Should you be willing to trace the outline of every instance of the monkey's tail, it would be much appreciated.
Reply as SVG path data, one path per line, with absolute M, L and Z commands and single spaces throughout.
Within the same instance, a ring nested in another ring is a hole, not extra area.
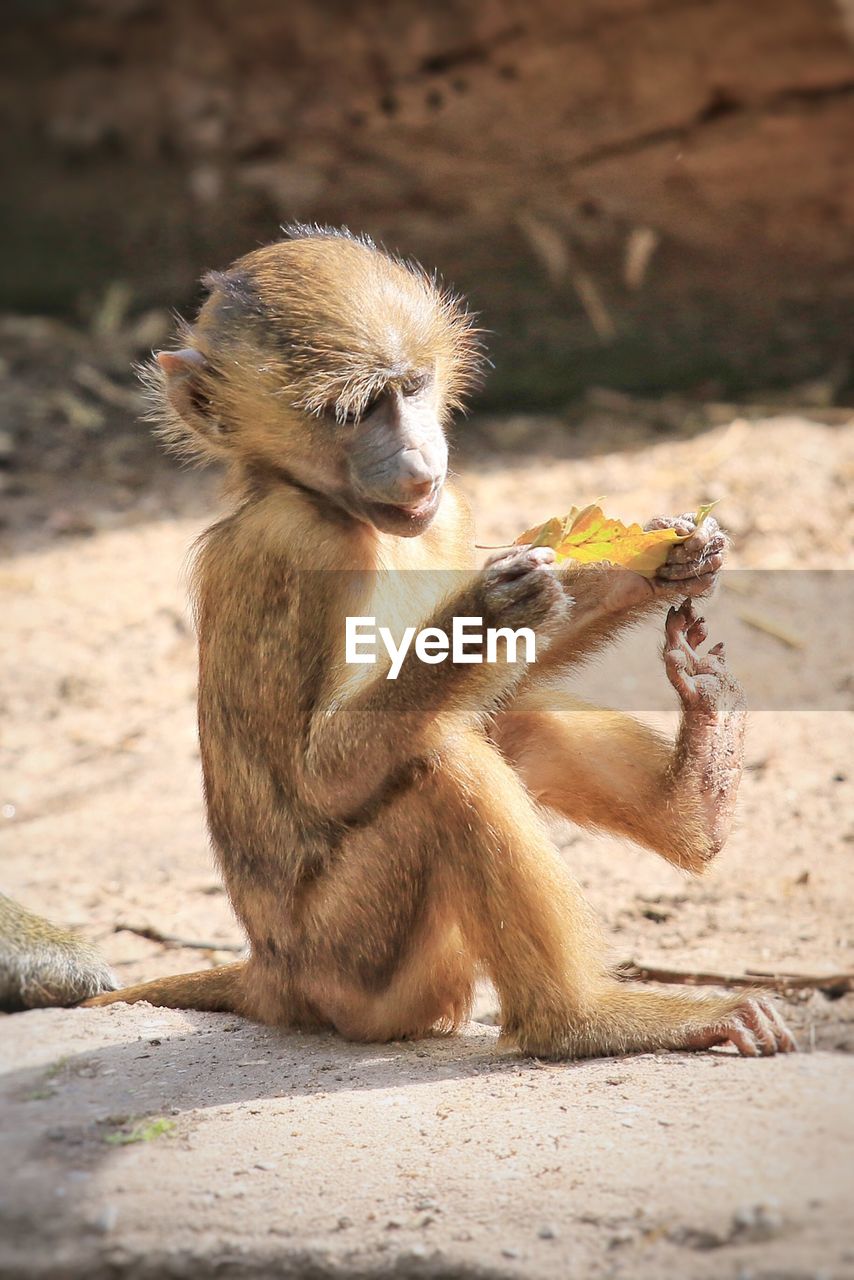
M 143 1001 L 161 1007 L 204 1011 L 241 1013 L 243 1009 L 245 961 L 206 970 L 170 976 L 98 995 L 83 1001 L 79 1007 L 89 1008 L 102 1006 L 117 1002 L 132 1003 Z

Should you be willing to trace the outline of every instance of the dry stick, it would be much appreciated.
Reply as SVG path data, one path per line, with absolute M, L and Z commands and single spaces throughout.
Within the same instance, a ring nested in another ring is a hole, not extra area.
M 177 935 L 167 934 L 152 926 L 135 926 L 125 923 L 117 923 L 114 927 L 114 932 L 127 931 L 148 940 L 169 946 L 175 946 L 189 949 L 212 950 L 240 953 L 245 949 L 244 944 L 186 939 Z
M 625 961 L 616 966 L 616 974 L 619 979 L 687 985 L 718 985 L 739 988 L 766 988 L 781 991 L 801 989 L 815 989 L 829 996 L 838 997 L 854 990 L 854 971 L 822 975 L 778 973 L 748 969 L 744 974 L 731 974 L 709 971 L 678 970 Z M 151 941 L 165 945 L 192 949 L 225 951 L 239 953 L 245 949 L 243 944 L 189 939 L 165 933 L 153 926 L 135 926 L 125 923 L 116 923 L 114 932 L 127 931 Z
M 777 621 L 755 611 L 739 610 L 737 616 L 747 625 L 773 637 L 789 648 L 796 649 L 802 649 L 806 646 L 803 638 L 798 634 Z
M 688 985 L 718 985 L 731 987 L 764 988 L 780 991 L 803 989 L 815 989 L 828 996 L 838 997 L 854 990 L 854 971 L 823 975 L 789 974 L 748 970 L 745 974 L 737 975 L 713 972 L 676 970 L 640 964 L 633 961 L 626 961 L 617 965 L 616 974 L 620 979 Z
M 739 988 L 766 988 L 779 991 L 813 989 L 832 997 L 839 997 L 854 990 L 854 971 L 822 975 L 791 974 L 752 970 L 740 975 L 706 971 L 690 971 L 671 969 L 625 961 L 616 966 L 616 975 L 619 979 L 686 985 L 717 985 Z M 135 926 L 125 923 L 116 923 L 114 932 L 126 931 L 151 941 L 169 946 L 203 950 L 214 950 L 240 953 L 245 949 L 243 944 L 189 939 L 165 933 L 153 926 Z

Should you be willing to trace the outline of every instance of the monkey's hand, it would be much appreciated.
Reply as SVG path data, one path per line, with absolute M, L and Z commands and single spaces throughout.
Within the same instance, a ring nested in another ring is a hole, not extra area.
M 548 547 L 533 547 L 522 545 L 503 550 L 489 559 L 484 568 L 480 585 L 484 616 L 497 625 L 517 627 L 524 626 L 549 629 L 560 622 L 568 612 L 569 602 L 556 576 L 550 570 L 556 559 L 554 550 Z
M 612 625 L 618 626 L 641 616 L 663 603 L 673 603 L 711 594 L 716 586 L 728 540 L 715 519 L 709 516 L 697 527 L 691 512 L 677 517 L 659 516 L 645 524 L 645 530 L 672 528 L 685 537 L 685 541 L 671 546 L 665 562 L 651 578 L 607 561 L 584 564 L 569 559 L 556 568 L 555 573 L 567 594 L 575 603 L 571 619 L 572 629 L 580 632 L 593 620 L 610 619 Z
M 647 523 L 646 529 L 673 528 L 687 537 L 685 541 L 671 547 L 666 561 L 652 578 L 607 562 L 583 564 L 568 560 L 551 570 L 566 595 L 570 606 L 561 629 L 538 660 L 537 674 L 546 674 L 556 667 L 572 665 L 614 640 L 624 628 L 666 604 L 708 595 L 714 590 L 727 542 L 726 536 L 712 517 L 708 517 L 697 527 L 692 513 L 676 517 L 661 516 Z
M 693 598 L 707 596 L 714 591 L 728 541 L 714 517 L 708 515 L 699 527 L 695 523 L 693 513 L 687 513 L 677 517 L 663 516 L 654 518 L 645 525 L 646 530 L 673 528 L 681 535 L 690 534 L 686 541 L 672 546 L 665 562 L 658 570 L 651 584 L 659 598 Z

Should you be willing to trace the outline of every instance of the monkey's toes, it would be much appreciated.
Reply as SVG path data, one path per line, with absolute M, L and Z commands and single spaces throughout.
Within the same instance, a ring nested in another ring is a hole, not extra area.
M 691 1040 L 691 1048 L 709 1048 L 726 1043 L 733 1044 L 740 1056 L 754 1057 L 767 1056 L 798 1051 L 797 1042 L 773 1004 L 763 997 L 748 997 L 726 1018 L 701 1032 Z
M 665 650 L 677 650 L 696 659 L 699 646 L 706 640 L 708 633 L 705 619 L 695 614 L 691 598 L 686 598 L 679 607 L 673 607 L 669 610 L 665 623 Z
M 680 605 L 671 607 L 668 611 L 665 622 L 665 630 L 668 644 L 671 648 L 676 645 L 680 636 L 684 634 L 697 620 L 691 600 L 686 598 Z
M 699 616 L 689 627 L 685 634 L 685 638 L 687 643 L 691 649 L 697 650 L 700 644 L 704 642 L 708 635 L 705 619 Z
M 691 600 L 687 598 L 679 607 L 670 609 L 665 622 L 665 634 L 664 657 L 670 674 L 699 675 L 722 677 L 726 675 L 725 645 L 719 641 L 704 654 L 698 650 L 708 637 L 708 629 L 704 618 L 695 614 Z

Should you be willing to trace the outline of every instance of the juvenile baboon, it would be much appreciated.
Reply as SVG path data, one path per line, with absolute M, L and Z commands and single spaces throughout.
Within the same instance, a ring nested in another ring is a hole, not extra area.
M 735 995 L 648 991 L 620 983 L 608 971 L 597 926 L 543 827 L 540 808 L 631 837 L 687 870 L 700 871 L 727 836 L 742 762 L 743 701 L 718 645 L 701 654 L 705 631 L 689 601 L 712 588 L 725 542 L 713 519 L 695 529 L 689 516 L 657 522 L 691 532 L 652 582 L 633 573 L 586 566 L 556 568 L 548 549 L 512 548 L 477 573 L 470 512 L 447 478 L 446 424 L 478 370 L 478 338 L 462 305 L 422 272 L 345 233 L 298 228 L 281 242 L 254 252 L 206 281 L 210 294 L 178 350 L 160 353 L 148 379 L 167 435 L 178 447 L 218 457 L 229 465 L 234 509 L 203 535 L 195 563 L 194 591 L 199 643 L 199 722 L 209 827 L 229 894 L 249 939 L 251 956 L 240 964 L 148 983 L 87 1002 L 148 1000 L 159 1005 L 228 1010 L 281 1026 L 333 1027 L 349 1039 L 384 1040 L 455 1028 L 468 1015 L 476 974 L 487 973 L 499 992 L 503 1033 L 525 1053 L 557 1058 L 734 1043 L 743 1054 L 766 1054 L 795 1047 L 776 1011 L 761 999 Z M 567 696 L 559 677 L 632 621 L 668 606 L 664 665 L 682 703 L 682 726 L 673 745 L 623 715 L 586 706 Z M 393 681 L 382 663 L 355 668 L 344 662 L 345 619 L 354 615 L 451 631 L 453 617 L 480 617 L 485 627 L 532 628 L 541 644 L 536 663 L 426 664 L 410 651 Z

